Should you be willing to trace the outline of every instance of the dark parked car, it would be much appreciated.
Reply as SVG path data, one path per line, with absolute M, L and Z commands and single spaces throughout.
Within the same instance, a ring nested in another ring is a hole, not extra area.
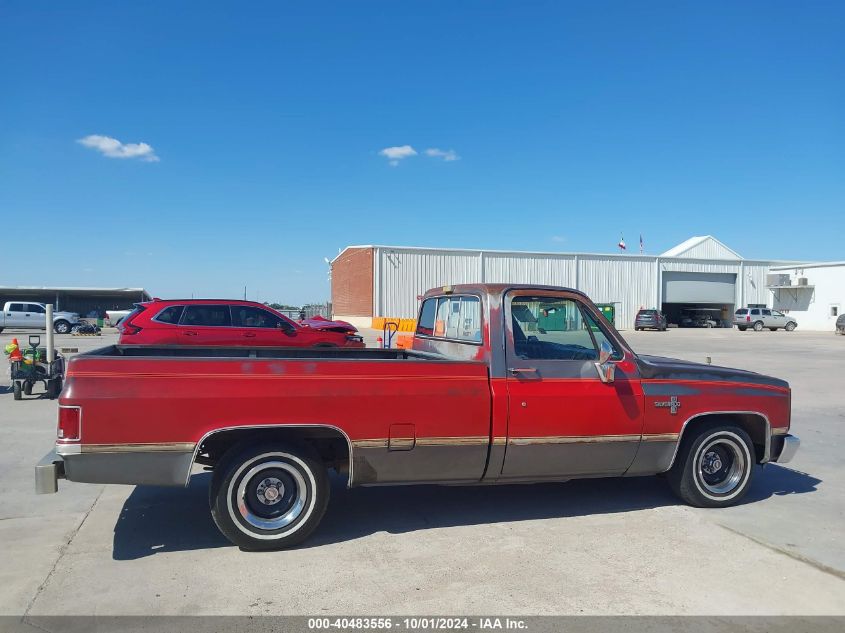
M 658 310 L 651 309 L 639 310 L 635 319 L 635 330 L 654 329 L 661 331 L 665 331 L 668 325 L 666 316 Z
M 841 335 L 845 335 L 845 314 L 841 314 L 837 319 L 835 326 L 835 332 Z

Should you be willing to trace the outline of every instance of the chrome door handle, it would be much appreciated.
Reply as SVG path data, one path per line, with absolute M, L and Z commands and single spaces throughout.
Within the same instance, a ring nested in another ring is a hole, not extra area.
M 537 373 L 537 368 L 524 367 L 526 368 L 509 368 L 507 371 L 515 375 L 519 373 Z

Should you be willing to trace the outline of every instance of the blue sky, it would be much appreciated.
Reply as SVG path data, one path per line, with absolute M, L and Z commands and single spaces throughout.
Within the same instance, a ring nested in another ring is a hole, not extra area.
M 693 235 L 712 234 L 748 258 L 844 259 L 845 174 L 845 2 L 498 2 L 494 1 L 73 3 L 4 0 L 0 5 L 0 203 L 4 232 L 0 284 L 144 286 L 157 295 L 239 296 L 248 284 L 250 298 L 298 303 L 329 297 L 325 258 L 347 245 L 367 243 L 525 250 L 612 252 L 622 232 L 632 253 L 642 232 L 647 253 L 659 253 Z M 394 161 L 379 151 L 408 145 L 417 153 Z

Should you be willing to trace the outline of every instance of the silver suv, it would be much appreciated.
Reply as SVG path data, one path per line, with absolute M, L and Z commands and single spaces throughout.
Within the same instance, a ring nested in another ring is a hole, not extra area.
M 788 331 L 793 331 L 797 326 L 797 321 L 789 316 L 777 311 L 766 308 L 743 308 L 736 311 L 733 318 L 733 324 L 741 331 L 751 328 L 756 331 L 761 331 L 766 328 L 772 331 L 782 328 Z

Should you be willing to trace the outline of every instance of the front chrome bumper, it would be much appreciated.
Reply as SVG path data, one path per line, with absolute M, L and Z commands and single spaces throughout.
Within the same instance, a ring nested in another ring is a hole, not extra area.
M 781 464 L 790 462 L 796 453 L 800 445 L 800 439 L 792 435 L 788 434 L 777 438 L 772 438 L 777 441 L 773 446 L 772 461 Z
M 35 486 L 36 494 L 49 494 L 58 492 L 58 479 L 65 479 L 64 466 L 64 462 L 61 456 L 57 454 L 55 449 L 54 449 L 43 457 L 35 467 Z

